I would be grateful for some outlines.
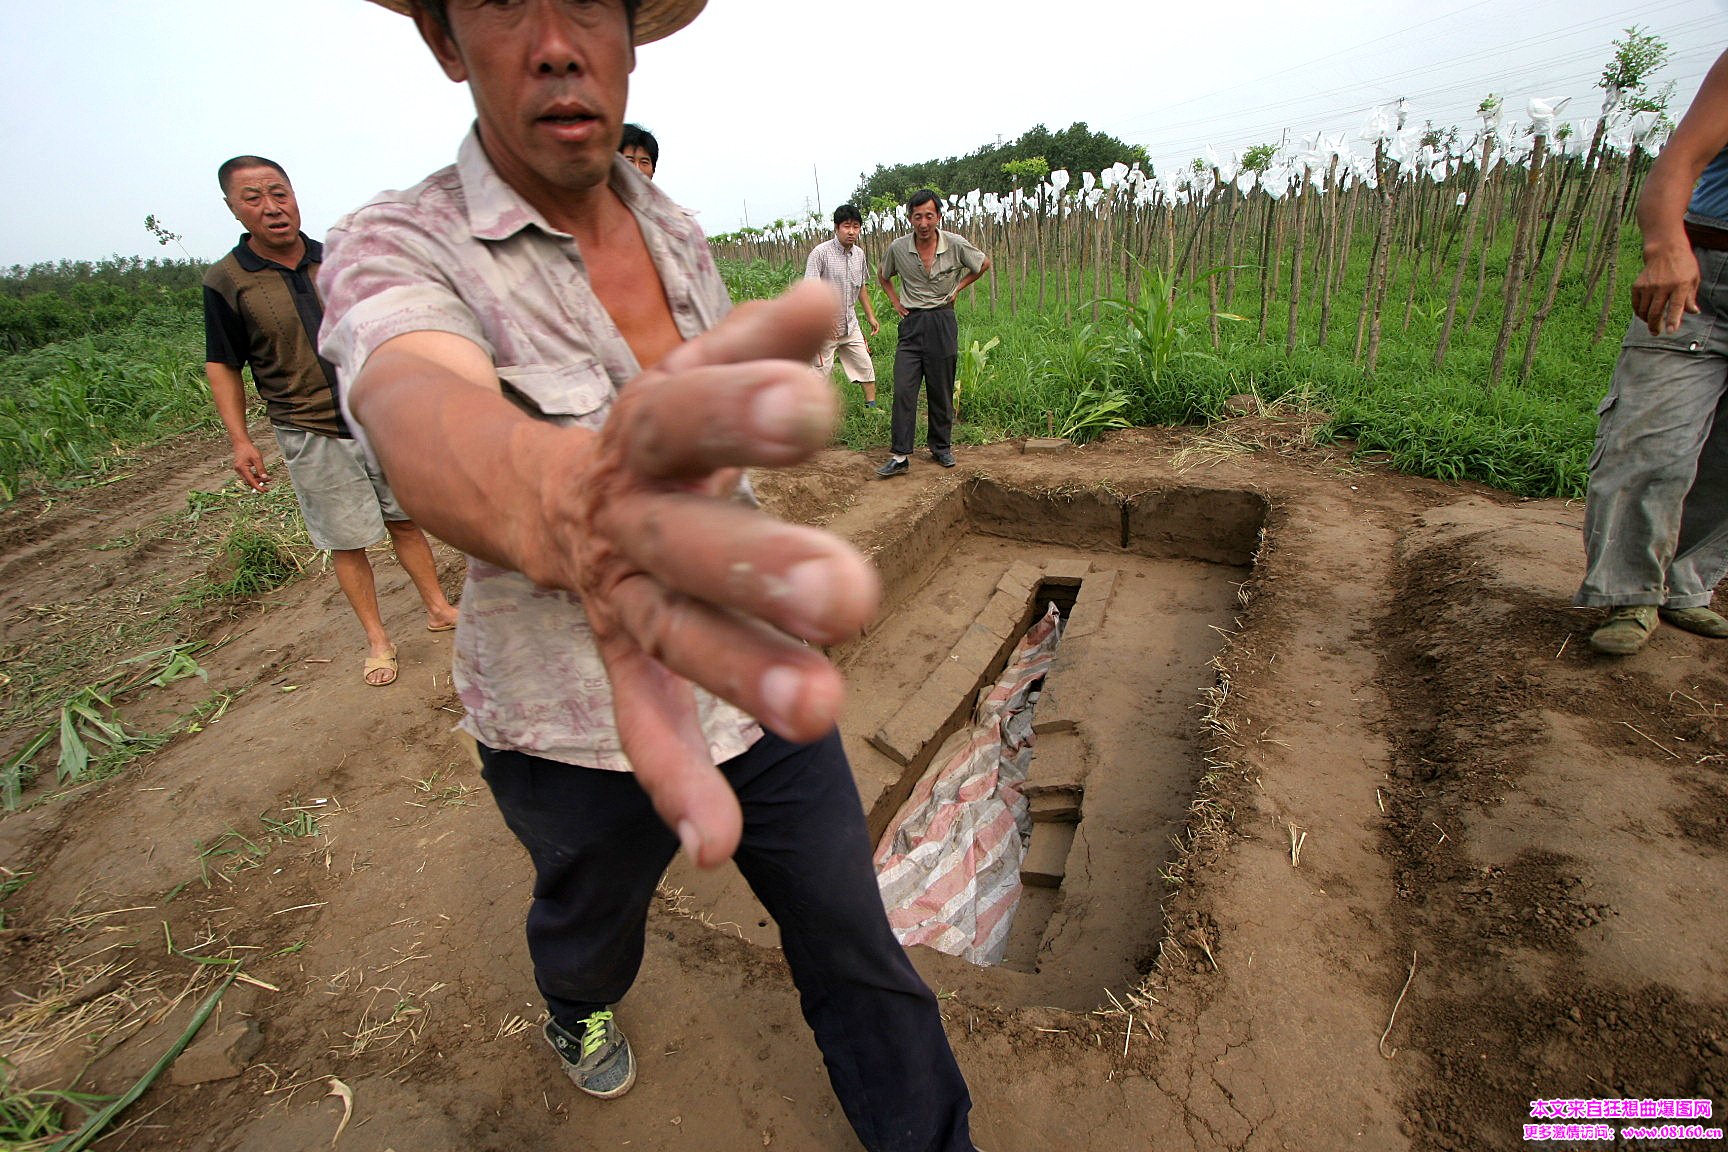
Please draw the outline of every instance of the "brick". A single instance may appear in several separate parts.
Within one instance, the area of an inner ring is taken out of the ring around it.
[[[975,622],[1000,639],[1017,639],[1024,626],[1027,615],[1027,598],[997,591],[976,618]]]
[[[1078,733],[1069,730],[1035,734],[1027,780],[1022,786],[1022,793],[1030,797],[1054,791],[1081,792],[1089,769],[1088,755],[1085,743]]]
[[[1106,609],[1115,585],[1116,571],[1110,570],[1090,575],[1082,585],[1073,608],[1065,621],[1063,639],[1065,643],[1097,632],[1102,626]]]
[[[1075,641],[1096,633],[1102,626],[1104,613],[1101,606],[1096,603],[1085,605],[1077,603],[1066,618],[1063,635],[1064,642]]]
[[[1091,569],[1091,561],[1083,559],[1063,559],[1049,561],[1045,566],[1043,574],[1043,581],[1048,584],[1063,587],[1081,586]]]
[[[1034,590],[1042,578],[1041,570],[1036,566],[1023,561],[1014,561],[995,586],[997,590],[1017,595],[1024,601],[1029,601]]]
[[[1051,888],[1060,886],[1064,877],[1066,863],[1075,833],[1075,825],[1067,823],[1035,823],[1026,854],[1022,861],[1020,874],[1023,884]]]
[[[943,716],[937,723],[938,728],[958,707],[969,714],[975,705],[977,692],[980,686],[980,677],[976,670],[965,668],[956,662],[945,662],[926,682],[921,692],[932,699],[932,703],[940,705]]]
[[[1080,820],[1082,795],[1078,790],[1058,789],[1045,792],[1041,792],[1028,798],[1030,818],[1034,823],[1057,822],[1076,823]]]
[[[1063,451],[1071,447],[1071,442],[1065,438],[1047,437],[1030,437],[1024,443],[1024,453],[1047,453]]]
[[[1051,668],[1046,675],[1039,700],[1034,712],[1033,731],[1037,734],[1073,731],[1083,717],[1088,698],[1082,673],[1090,643],[1085,635],[1073,635],[1070,624],[1059,645]]]
[[[1047,674],[1034,713],[1033,731],[1035,735],[1042,736],[1048,733],[1072,732],[1077,718],[1064,708],[1065,693],[1053,675]]]
[[[1073,676],[1058,677],[1053,669],[1046,677],[1034,715],[1033,730],[1035,734],[1074,732],[1083,716],[1086,696],[1083,684]]]
[[[1097,602],[1107,605],[1113,597],[1118,581],[1119,571],[1114,569],[1103,569],[1089,574],[1082,584],[1077,599],[1078,604]]]
[[[903,767],[909,764],[916,751],[914,746],[909,752],[908,747],[915,744],[915,738],[896,722],[900,718],[898,714],[874,733],[867,737],[867,742],[890,759]]]
[[[949,659],[950,664],[970,671],[976,680],[981,682],[988,676],[994,663],[1003,654],[1004,642],[976,623],[969,626],[966,633],[950,652]]]

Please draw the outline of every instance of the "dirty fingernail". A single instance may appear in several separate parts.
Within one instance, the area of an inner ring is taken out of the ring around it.
[[[801,677],[797,671],[789,667],[778,666],[771,669],[764,675],[761,690],[770,725],[784,731],[791,728],[798,702]]]
[[[693,822],[686,820],[682,820],[677,824],[676,832],[684,852],[692,864],[701,865],[700,855],[702,846],[702,838]]]
[[[822,394],[812,394],[810,390],[791,383],[784,383],[765,388],[758,393],[751,406],[752,427],[756,435],[775,442],[796,445],[823,441],[828,433],[830,421],[830,407]]]
[[[832,578],[829,564],[823,560],[812,559],[798,563],[784,574],[783,582],[773,589],[775,598],[784,600],[802,620],[816,622],[824,621],[829,613]]]

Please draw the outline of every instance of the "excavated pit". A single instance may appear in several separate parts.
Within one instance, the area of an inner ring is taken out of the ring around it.
[[[979,688],[993,683],[1025,628],[1053,600],[1064,615],[1064,636],[1035,710],[1032,767],[1025,787],[1035,823],[1022,874],[1024,888],[1003,965],[985,969],[917,947],[913,956],[931,983],[1004,1004],[1090,1009],[1149,969],[1161,932],[1162,871],[1172,856],[1201,768],[1199,711],[1213,661],[1239,610],[1238,590],[1251,569],[1268,509],[1264,497],[1242,490],[1173,487],[1122,496],[1107,492],[1030,491],[979,479],[947,493],[874,551],[884,588],[883,618],[868,635],[832,654],[847,676],[852,695],[842,731],[873,837],[878,839],[948,736],[968,722]],[[667,880],[710,925],[765,947],[778,945],[776,930],[734,871],[700,875],[679,862]]]

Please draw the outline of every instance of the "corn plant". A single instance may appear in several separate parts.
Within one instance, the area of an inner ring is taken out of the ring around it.
[[[989,354],[1000,342],[999,337],[991,337],[987,343],[981,343],[977,340],[971,341],[969,347],[962,351],[959,358],[954,396],[955,419],[959,418],[962,394],[982,384],[988,364]]]
[[[1128,394],[1120,389],[1112,387],[1104,388],[1087,385],[1076,396],[1073,404],[1060,426],[1059,435],[1077,444],[1085,444],[1095,439],[1105,431],[1130,427],[1132,423],[1127,414],[1132,402]]]

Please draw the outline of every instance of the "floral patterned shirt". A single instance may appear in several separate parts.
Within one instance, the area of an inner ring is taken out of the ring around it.
[[[457,161],[408,190],[385,192],[337,223],[327,236],[320,284],[326,307],[320,350],[337,366],[339,382],[353,380],[372,351],[397,335],[426,330],[454,333],[475,342],[493,358],[505,395],[538,418],[599,430],[618,391],[641,372],[634,354],[589,285],[581,251],[573,237],[554,228],[498,175],[472,129],[460,147]],[[454,681],[466,712],[461,728],[486,745],[593,768],[629,771],[613,716],[611,687],[580,600],[567,592],[537,586],[520,574],[470,557],[455,645]],[[614,160],[609,186],[633,212],[662,283],[675,325],[687,340],[716,325],[731,305],[699,226],[621,157]],[[716,764],[739,754],[760,738],[761,730],[745,713],[697,688],[700,719]],[[363,444],[365,432],[348,411],[346,390],[339,387],[345,417]]]

